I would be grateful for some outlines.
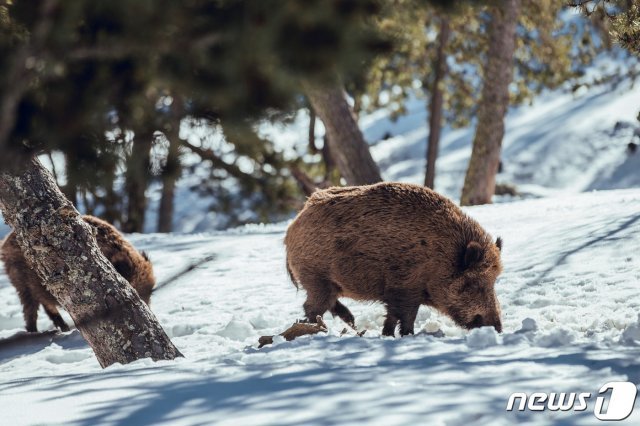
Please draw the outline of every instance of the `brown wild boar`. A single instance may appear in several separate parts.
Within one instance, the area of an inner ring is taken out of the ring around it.
[[[23,308],[27,332],[37,332],[37,319],[39,304],[43,305],[45,311],[56,327],[64,331],[68,331],[69,327],[60,315],[58,309],[58,304],[53,296],[44,286],[35,271],[29,267],[18,244],[13,231],[5,239],[0,249],[0,258],[4,263],[6,272],[11,282],[16,289]],[[146,254],[139,252],[110,224],[93,216],[83,216],[84,220],[94,227],[97,242],[102,252],[113,265],[119,274],[127,280],[136,290],[143,301],[149,305],[151,292],[156,283],[151,263]]]
[[[448,199],[425,187],[398,183],[380,183],[366,186],[331,188],[315,192],[289,227],[285,239],[288,271],[296,287],[301,286],[307,291],[307,298],[303,305],[306,319],[313,322],[317,315],[323,315],[327,310],[353,326],[355,317],[337,298],[346,297],[363,301],[381,301],[386,305],[387,313],[382,335],[392,336],[399,321],[401,335],[413,334],[416,315],[421,304],[430,306],[449,316],[459,325],[467,329],[491,325],[500,333],[502,328],[500,306],[494,291],[494,284],[502,269],[500,257],[501,239],[494,241],[482,227]]]

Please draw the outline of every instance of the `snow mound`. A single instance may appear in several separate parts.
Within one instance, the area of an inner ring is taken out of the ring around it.
[[[630,324],[623,332],[620,339],[620,342],[625,345],[640,345],[640,313],[638,316],[638,320],[635,324]]]
[[[482,328],[475,329],[470,332],[467,337],[467,345],[471,348],[486,348],[492,346],[498,345],[497,334],[493,327],[480,327]]]
[[[255,337],[256,335],[255,331],[250,323],[233,318],[222,330],[217,333],[220,336],[239,341],[243,341],[251,337]]]
[[[537,331],[538,328],[536,323],[534,319],[530,318],[525,318],[522,322],[522,326],[520,330],[516,331],[519,332],[524,333],[529,332],[533,332]]]
[[[573,342],[575,336],[569,331],[565,329],[559,329],[555,330],[548,334],[540,336],[536,339],[536,344],[542,347],[555,347],[567,345]]]

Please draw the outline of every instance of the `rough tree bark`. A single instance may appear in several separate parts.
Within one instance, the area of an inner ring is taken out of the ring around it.
[[[445,52],[445,47],[448,41],[450,33],[449,19],[445,17],[441,17],[438,46],[435,68],[435,74],[433,84],[431,88],[431,97],[429,107],[429,130],[426,160],[425,186],[432,189],[434,188],[435,176],[435,169],[441,133],[443,105],[443,93],[442,82],[447,72],[447,60]]]
[[[131,154],[127,162],[125,189],[127,197],[127,217],[122,226],[122,230],[128,233],[139,232],[143,232],[144,226],[145,214],[147,202],[145,193],[150,179],[150,152],[153,144],[154,130],[146,130],[135,133]]]
[[[509,93],[508,88],[513,76],[513,59],[516,43],[516,29],[521,0],[505,0],[500,6],[493,9],[489,32],[489,47],[484,72],[484,80],[481,98],[478,108],[478,122],[474,139],[472,153],[465,180],[461,198],[461,205],[474,205],[490,203],[495,190],[495,179],[500,160],[501,145],[504,134],[504,119],[509,103]]]
[[[81,333],[93,350],[101,366],[105,367],[114,363],[128,363],[141,358],[149,357],[155,360],[170,360],[182,355],[165,334],[155,317],[133,289],[115,270],[99,249],[91,227],[82,220],[78,212],[59,190],[51,175],[36,158],[20,166],[19,170],[0,170],[0,208],[6,221],[13,227],[19,244],[27,260],[40,277],[47,288],[70,315]]]
[[[354,115],[345,98],[344,91],[340,85],[335,84],[331,86],[317,86],[307,85],[306,93],[315,112],[324,124],[328,138],[328,147],[334,161],[340,173],[348,185],[358,185],[371,184],[382,181],[380,172],[370,153],[369,148],[359,128]]]

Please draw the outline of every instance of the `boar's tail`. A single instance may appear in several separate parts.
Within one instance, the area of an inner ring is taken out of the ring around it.
[[[286,260],[286,266],[287,272],[293,285],[298,289],[298,284],[295,279],[293,275],[292,271],[289,264],[288,257],[287,255]]]

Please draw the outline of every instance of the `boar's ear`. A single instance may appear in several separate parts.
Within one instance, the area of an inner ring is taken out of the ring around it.
[[[483,248],[478,242],[472,241],[467,246],[465,250],[464,261],[464,269],[467,269],[482,259],[483,255]]]
[[[145,251],[141,251],[140,253],[143,258],[147,261],[150,261],[150,259],[148,255]]]
[[[503,242],[502,238],[500,237],[498,237],[496,241],[496,245],[497,247],[500,251],[502,250]]]

